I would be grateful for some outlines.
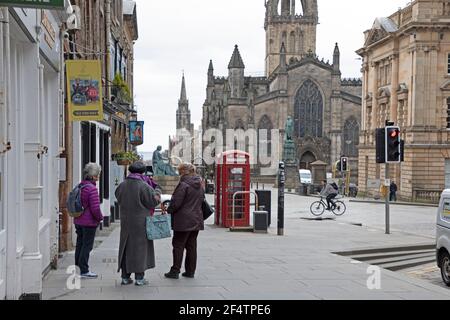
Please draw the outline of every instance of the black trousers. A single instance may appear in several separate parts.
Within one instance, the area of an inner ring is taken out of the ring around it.
[[[97,227],[85,227],[76,225],[76,232],[77,236],[75,256],[75,265],[79,267],[81,274],[85,274],[89,272],[89,257],[94,245],[95,238]]]
[[[335,198],[336,198],[337,195],[335,194],[332,194],[328,195],[326,199],[327,201],[328,208],[331,209],[332,206],[335,206],[335,204],[332,200]]]
[[[184,232],[179,232],[175,231],[172,242],[173,248],[173,265],[170,272],[180,273],[182,265],[184,250],[186,250],[185,266],[185,270],[187,274],[193,275],[195,274],[197,263],[197,239],[200,231]]]
[[[131,273],[128,272],[126,266],[126,248],[125,248],[121,263],[122,280],[123,279],[130,279],[131,277]],[[135,273],[135,280],[142,280],[144,279],[145,273]]]
[[[397,201],[397,197],[396,192],[390,192],[390,201],[395,201],[395,202]]]

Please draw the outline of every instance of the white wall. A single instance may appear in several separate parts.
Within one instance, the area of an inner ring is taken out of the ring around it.
[[[10,35],[9,39],[10,49],[10,60],[8,64],[11,70],[11,76],[6,82],[8,99],[6,105],[9,123],[6,140],[11,142],[12,148],[3,158],[2,162],[6,162],[7,194],[3,198],[6,215],[6,235],[7,239],[6,258],[6,298],[17,299],[26,294],[39,295],[42,291],[42,272],[49,267],[53,258],[57,253],[58,229],[58,206],[59,174],[58,170],[59,144],[59,113],[61,109],[59,105],[59,73],[49,66],[41,56],[38,42],[31,42],[17,22],[10,16]],[[28,15],[38,14],[36,10],[27,10]],[[2,267],[0,260],[0,280]],[[7,55],[0,52],[3,58]]]

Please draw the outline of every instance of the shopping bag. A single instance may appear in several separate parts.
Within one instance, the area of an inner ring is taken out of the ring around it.
[[[202,205],[203,219],[206,220],[214,213],[214,211],[210,205],[207,201],[208,200],[204,199]]]
[[[156,240],[163,239],[171,237],[171,216],[167,214],[163,214],[165,215],[160,215],[150,216],[146,218],[146,231],[148,240]]]

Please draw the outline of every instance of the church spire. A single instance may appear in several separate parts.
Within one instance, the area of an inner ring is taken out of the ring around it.
[[[333,56],[333,69],[335,74],[340,74],[340,52],[339,48],[338,43],[336,43]]]
[[[189,102],[187,98],[186,87],[185,76],[183,71],[181,90],[180,98],[178,103],[177,118],[177,130],[185,129],[186,130],[190,132],[192,132],[191,116],[191,113],[189,109]]]
[[[180,98],[180,102],[187,102],[186,86],[185,81],[185,76],[183,71],[182,82]]]
[[[240,54],[238,47],[238,45],[235,45],[235,48],[228,67],[230,69],[244,69],[245,67],[244,63]]]
[[[208,71],[208,86],[214,86],[214,71],[213,62],[214,61],[210,60]]]

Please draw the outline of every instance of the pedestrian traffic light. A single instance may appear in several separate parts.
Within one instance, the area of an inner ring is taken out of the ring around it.
[[[386,154],[386,139],[385,135],[386,129],[384,128],[378,128],[380,129],[376,129],[376,163],[380,164],[384,164],[386,159],[385,152]]]
[[[340,171],[343,172],[347,172],[349,167],[348,165],[349,161],[349,158],[347,157],[341,157],[340,166]]]
[[[386,137],[386,153],[385,151],[386,159],[386,163],[400,163],[401,161],[401,147],[400,128],[395,126],[387,126],[386,129],[385,133]]]

